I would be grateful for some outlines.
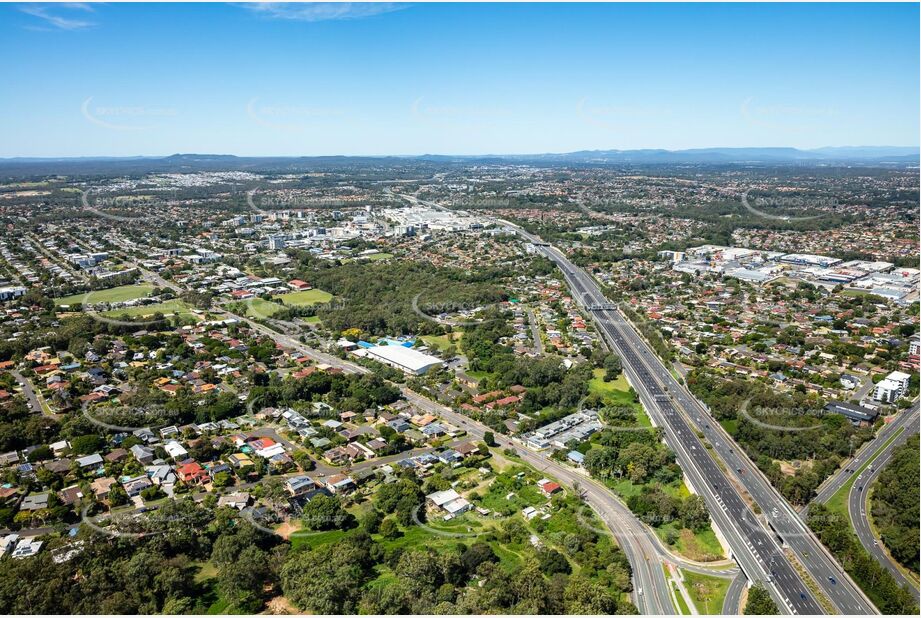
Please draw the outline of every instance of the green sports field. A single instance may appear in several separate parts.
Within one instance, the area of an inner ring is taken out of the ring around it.
[[[103,290],[93,291],[88,294],[82,293],[55,299],[55,305],[71,305],[85,302],[89,303],[112,302],[122,302],[145,297],[149,295],[154,286],[147,284],[139,284],[137,285],[127,285]]]
[[[307,290],[288,293],[273,297],[286,305],[293,306],[304,306],[325,303],[332,299],[332,295],[324,291],[316,289]]]

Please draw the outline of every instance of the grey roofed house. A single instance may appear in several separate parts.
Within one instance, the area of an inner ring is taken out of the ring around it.
[[[832,413],[840,414],[846,417],[854,424],[874,422],[879,415],[878,411],[861,406],[845,402],[833,401],[826,404],[825,409]]]
[[[43,468],[53,473],[67,473],[71,468],[72,464],[72,460],[68,458],[63,458],[42,463]]]
[[[295,496],[317,488],[316,482],[310,477],[306,475],[302,475],[290,478],[286,482],[286,487],[291,494]]]
[[[229,506],[241,510],[247,507],[250,499],[250,494],[246,492],[237,492],[239,493],[230,494],[220,497],[218,501],[218,506]]]
[[[11,451],[11,452],[0,454],[0,465],[4,466],[11,465],[19,461],[19,453],[16,451]]]
[[[427,500],[428,500],[435,505],[440,507],[448,503],[461,497],[455,489],[448,489],[447,490],[439,491],[432,493],[426,496]]]
[[[393,430],[399,433],[405,432],[411,428],[411,426],[406,420],[401,418],[397,418],[387,423]]]
[[[0,538],[0,556],[12,552],[19,540],[19,534],[15,533],[11,533]]]
[[[34,511],[47,508],[49,503],[50,493],[48,492],[42,492],[44,493],[31,494],[25,497],[20,505],[20,510],[27,511]]]
[[[132,454],[138,462],[145,465],[150,463],[153,461],[155,454],[152,448],[141,445],[135,445],[130,448]]]
[[[451,464],[459,462],[463,460],[463,457],[457,452],[451,449],[448,449],[438,454],[437,455],[438,460],[442,462],[447,464]]]
[[[426,436],[430,437],[435,436],[443,435],[447,433],[447,431],[444,426],[440,423],[434,422],[422,428],[421,432]]]
[[[151,481],[156,485],[162,485],[176,482],[177,478],[171,466],[163,464],[164,465],[152,465],[147,467],[146,472]]]
[[[386,441],[381,438],[376,438],[371,440],[367,443],[367,447],[374,451],[377,451],[385,448],[389,445]]]
[[[148,428],[142,428],[134,431],[133,434],[135,436],[147,443],[150,443],[158,441],[158,438],[156,434]]]
[[[94,454],[88,455],[77,459],[76,462],[81,468],[86,467],[103,464],[103,458],[100,454],[96,453]]]
[[[122,482],[123,487],[129,496],[134,496],[140,493],[144,489],[151,486],[152,484],[149,478],[144,474]]]

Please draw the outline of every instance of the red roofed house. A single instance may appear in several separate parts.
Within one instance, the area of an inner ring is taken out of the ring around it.
[[[288,286],[294,289],[299,290],[308,290],[312,287],[306,282],[298,279],[294,279],[288,282]]]
[[[473,401],[478,404],[484,403],[492,400],[501,395],[503,393],[500,391],[493,391],[482,394],[473,397]]]
[[[181,481],[187,483],[200,483],[209,478],[208,472],[199,464],[194,461],[178,467],[177,472]]]
[[[266,437],[261,437],[249,441],[249,445],[256,450],[263,450],[272,447],[277,443],[273,439]]]
[[[310,366],[298,371],[291,374],[294,379],[302,379],[307,377],[311,375],[317,371],[317,368],[314,366]]]
[[[503,407],[507,406],[512,405],[520,401],[520,397],[516,396],[508,396],[501,399],[488,403],[486,406],[488,409],[492,409],[496,407]]]
[[[538,486],[545,495],[550,496],[558,492],[562,489],[560,485],[554,482],[547,479],[542,479],[538,482]]]

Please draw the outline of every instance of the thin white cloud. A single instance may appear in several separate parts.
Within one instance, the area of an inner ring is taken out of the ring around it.
[[[311,22],[358,19],[401,10],[409,6],[405,3],[368,3],[360,2],[356,3],[346,2],[284,3],[272,2],[246,3],[245,7],[263,16],[278,19]]]
[[[93,6],[87,3],[81,2],[68,2],[66,3],[61,3],[56,5],[63,8],[67,8],[76,10],[80,10],[88,12],[94,12],[95,10]]]
[[[86,12],[93,12],[93,8],[87,4],[81,3],[72,3],[70,4],[61,4],[52,6],[44,5],[29,5],[19,7],[21,12],[43,20],[46,24],[51,26],[56,29],[69,31],[85,29],[95,26],[95,23],[84,19],[76,19],[65,15],[67,10],[74,10]],[[29,29],[38,29],[32,27]]]

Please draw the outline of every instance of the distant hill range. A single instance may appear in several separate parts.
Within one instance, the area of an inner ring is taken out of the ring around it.
[[[568,153],[481,155],[356,156],[266,157],[239,157],[232,155],[204,154],[178,154],[163,157],[0,158],[0,177],[14,177],[51,174],[81,175],[110,174],[135,174],[159,172],[186,172],[228,170],[251,171],[295,171],[322,168],[346,168],[366,165],[447,164],[527,164],[573,166],[636,165],[838,165],[903,166],[919,164],[919,147],[830,147],[808,150],[792,148],[708,148],[681,150],[650,149],[581,151]]]

